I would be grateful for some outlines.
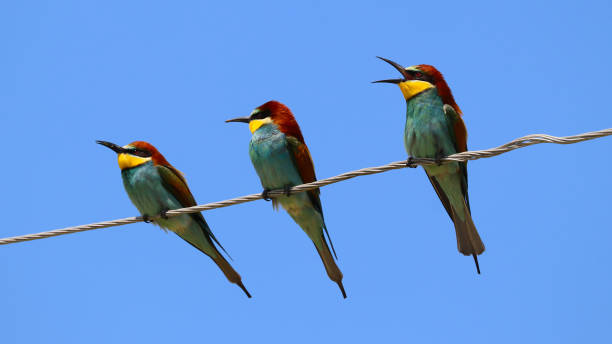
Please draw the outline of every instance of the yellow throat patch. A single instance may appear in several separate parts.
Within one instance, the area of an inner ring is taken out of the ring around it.
[[[151,161],[151,157],[145,157],[147,158],[131,155],[126,153],[122,153],[118,155],[118,163],[121,170],[131,168],[145,163],[149,161]]]
[[[435,86],[430,83],[425,81],[419,80],[408,80],[398,84],[403,94],[405,99],[407,100],[422,92]]]
[[[253,133],[257,130],[263,125],[271,123],[273,123],[270,117],[265,117],[267,118],[261,119],[251,120],[249,123],[249,128],[251,132],[252,133]]]

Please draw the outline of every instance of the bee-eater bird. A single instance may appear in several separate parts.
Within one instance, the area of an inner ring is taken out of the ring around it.
[[[225,251],[213,234],[201,213],[186,214],[170,217],[165,216],[167,211],[180,208],[196,206],[195,200],[182,173],[172,166],[156,148],[147,142],[137,141],[122,147],[106,141],[96,141],[97,143],[107,147],[116,152],[124,186],[130,199],[148,223],[150,217],[159,215],[159,219],[155,219],[154,223],[164,229],[168,229],[211,258],[223,272],[229,281],[238,285],[250,299],[251,296],[243,284],[239,275],[214,245],[213,240]]]
[[[467,150],[467,130],[461,117],[462,113],[441,73],[434,66],[422,64],[405,68],[395,62],[378,57],[390,64],[402,74],[402,78],[374,81],[398,85],[407,103],[406,121],[404,135],[405,148],[409,156],[408,164],[411,168],[411,158],[432,158],[438,160],[446,156]],[[424,166],[425,171],[444,207],[454,224],[459,252],[465,255],[472,255],[479,275],[480,271],[477,256],[486,250],[472,220],[468,194],[467,162],[453,162],[453,163]]]
[[[335,251],[325,224],[318,189],[292,195],[287,191],[293,186],[316,181],[313,161],[300,129],[290,109],[282,103],[275,101],[269,101],[252,111],[250,116],[227,120],[226,122],[239,122],[248,123],[252,136],[249,147],[249,155],[264,188],[263,197],[268,200],[267,191],[274,189],[286,189],[286,194],[272,199],[273,206],[276,210],[279,202],[313,242],[322,260],[330,279],[338,284],[344,298],[346,294],[342,282],[343,275],[336,263],[331,253],[323,232],[327,233],[327,237],[335,256]]]

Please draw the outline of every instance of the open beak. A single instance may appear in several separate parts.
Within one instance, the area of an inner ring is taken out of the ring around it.
[[[225,122],[227,123],[232,122],[236,122],[249,123],[250,121],[250,116],[246,116],[248,117],[240,117],[232,119],[226,120]]]
[[[116,144],[105,141],[98,140],[95,142],[106,147],[112,150],[118,154],[124,153],[126,151],[123,147],[116,145]]]
[[[402,74],[403,78],[404,79],[388,79],[375,81],[372,83],[387,83],[398,84],[405,81],[409,79],[409,75],[406,71],[404,67],[393,61],[377,56],[380,59],[390,64],[391,65]]]

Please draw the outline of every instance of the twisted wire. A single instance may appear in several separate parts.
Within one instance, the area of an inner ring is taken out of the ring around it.
[[[612,135],[612,128],[601,130],[563,137],[559,137],[543,134],[533,134],[518,138],[500,146],[483,150],[462,152],[445,157],[438,160],[427,158],[410,158],[410,166],[441,164],[474,160],[496,156],[520,148],[542,143],[571,144]],[[97,229],[119,226],[144,221],[143,217],[139,216],[70,227],[37,233],[0,239],[0,245],[3,245],[52,237],[67,234]],[[295,186],[289,189],[291,194],[307,191],[360,176],[382,173],[387,171],[409,167],[406,160],[389,163],[381,166],[370,167],[348,172],[332,177],[301,185]],[[168,211],[165,215],[169,217],[230,206],[262,199],[262,194],[252,194],[216,202]],[[273,197],[284,195],[287,190],[281,189],[269,191],[268,196]],[[152,221],[158,217],[151,217]]]

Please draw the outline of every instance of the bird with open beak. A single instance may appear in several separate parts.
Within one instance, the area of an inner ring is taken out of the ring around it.
[[[461,117],[462,113],[441,73],[434,66],[422,64],[405,68],[393,61],[378,57],[391,65],[401,74],[401,78],[376,81],[374,83],[391,83],[399,86],[407,105],[406,119],[404,137],[405,148],[410,158],[406,161],[410,167],[414,167],[411,162],[411,158],[432,158],[438,160],[446,156],[467,150],[467,130]],[[425,172],[455,227],[458,251],[463,254],[473,256],[478,274],[481,274],[477,256],[484,252],[485,248],[472,219],[468,194],[467,162],[452,162],[450,163],[424,166]]]

